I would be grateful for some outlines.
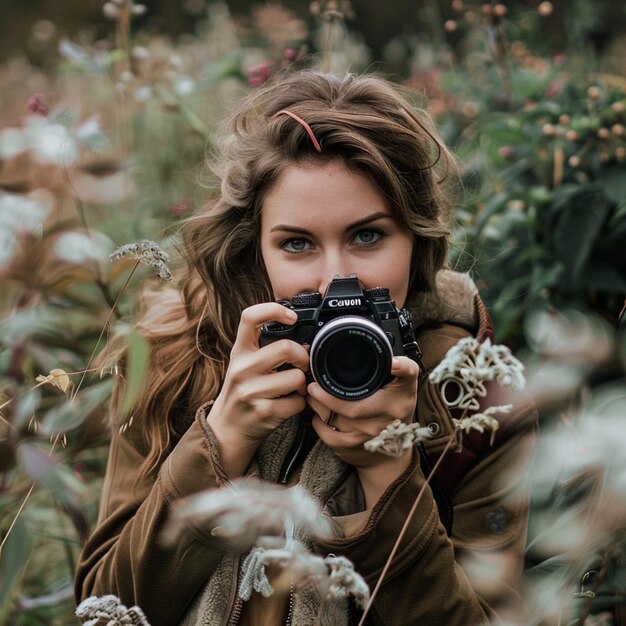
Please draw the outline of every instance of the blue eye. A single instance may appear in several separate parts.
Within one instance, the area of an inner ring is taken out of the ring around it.
[[[383,233],[378,230],[374,229],[362,229],[357,232],[354,237],[354,241],[359,245],[365,246],[369,246],[373,245],[379,241],[383,237]]]
[[[298,238],[291,238],[293,239],[288,239],[281,242],[281,248],[287,252],[292,253],[298,253],[303,252],[310,247],[310,243],[306,239]]]

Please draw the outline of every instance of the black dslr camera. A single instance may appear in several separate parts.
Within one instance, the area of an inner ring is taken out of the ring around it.
[[[389,290],[381,287],[364,290],[356,275],[342,278],[336,276],[329,285],[323,298],[319,292],[298,294],[291,300],[278,300],[281,304],[295,311],[298,316],[297,322],[291,326],[275,322],[265,323],[260,336],[260,345],[263,346],[280,339],[288,339],[310,346],[310,372],[313,379],[334,396],[348,400],[359,400],[371,395],[393,378],[390,373],[392,356],[408,356],[420,364],[421,354],[415,340],[410,311],[403,309],[398,309],[390,298]]]

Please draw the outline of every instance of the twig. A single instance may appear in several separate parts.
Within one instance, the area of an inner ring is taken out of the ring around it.
[[[80,197],[73,183],[68,169],[64,165],[63,171],[67,184],[74,193],[76,207],[79,218],[87,236],[91,238],[92,231],[87,220],[84,206]],[[103,280],[97,260],[94,258],[94,282],[102,294],[105,301],[110,308],[115,310],[113,297],[107,285]],[[115,314],[118,319],[121,319],[116,310]]]
[[[3,549],[16,523],[32,493],[34,489],[36,483],[34,481],[30,487],[15,516],[9,528],[0,545],[0,557],[1,557]],[[51,456],[57,444],[59,439],[58,433],[48,453],[49,458]]]
[[[153,81],[151,84],[154,94],[163,104],[168,105],[175,104],[179,113],[184,121],[186,121],[192,129],[202,137],[213,143],[214,141],[212,137],[211,130],[193,110],[177,95],[173,93],[158,83]]]
[[[86,367],[83,371],[83,374],[70,399],[72,401],[74,400],[83,382],[87,372],[90,371],[90,367],[93,360],[112,316],[132,277],[140,264],[140,260],[138,260],[127,278],[109,312],[103,326],[97,341],[93,349]]]
[[[0,544],[0,556],[1,556],[3,548],[15,525],[32,492],[36,483],[33,483],[30,488],[20,506],[5,536]]]
[[[87,369],[81,370],[74,372],[66,372],[67,376],[72,376],[81,374],[83,377],[86,373],[96,371],[96,368]],[[49,380],[44,380],[29,388],[28,391],[32,391],[49,383]],[[7,400],[0,406],[0,410],[5,408],[19,396],[19,394]],[[14,427],[9,421],[0,414],[0,421],[6,424],[9,428],[13,429]]]
[[[408,529],[411,520],[424,493],[432,478],[452,444],[456,441],[457,437],[458,428],[452,432],[446,445],[435,465],[419,491],[393,547],[375,587],[365,608],[358,626],[364,626],[366,618],[381,587],[385,577],[398,550],[401,542]]]
[[[74,401],[88,371],[92,371],[90,367],[105,331],[109,323],[114,310],[119,302],[129,283],[140,263],[141,262],[137,261],[120,291],[113,305],[110,310],[101,332],[92,352],[86,367],[82,372],[81,378],[70,398],[70,402]],[[30,496],[36,484],[33,483],[26,495],[17,513],[0,545],[0,555],[5,544],[12,531],[14,526]],[[47,456],[51,456],[59,440],[58,433]],[[44,385],[46,381],[38,384],[37,386]],[[1,408],[7,404],[12,400],[8,400]]]

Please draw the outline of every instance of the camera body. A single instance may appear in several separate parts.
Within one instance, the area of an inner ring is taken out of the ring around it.
[[[298,294],[293,299],[278,301],[298,314],[298,320],[292,326],[270,321],[262,327],[259,344],[263,346],[281,339],[287,339],[310,345],[310,376],[332,395],[347,400],[359,400],[372,394],[393,378],[390,373],[393,356],[408,356],[419,363],[421,355],[415,339],[410,311],[396,307],[387,289],[380,287],[365,290],[355,274],[348,277],[334,277],[323,296],[318,292]]]

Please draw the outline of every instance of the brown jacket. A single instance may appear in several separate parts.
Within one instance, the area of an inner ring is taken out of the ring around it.
[[[465,626],[494,623],[524,624],[516,583],[521,572],[526,535],[528,500],[525,472],[533,445],[536,422],[533,407],[518,398],[515,411],[502,423],[492,446],[487,435],[476,434],[464,439],[464,451],[449,453],[434,477],[451,499],[453,518],[452,535],[448,537],[430,488],[426,491],[374,604],[370,619],[373,624]],[[120,434],[114,428],[98,526],[83,550],[76,577],[76,598],[114,593],[127,605],[140,605],[153,626],[173,626],[181,621],[197,596],[229,555],[228,545],[205,528],[188,528],[176,546],[164,547],[158,539],[174,500],[229,483],[221,465],[215,439],[200,409],[193,424],[165,459],[155,479],[139,479],[137,471],[146,453],[145,445],[134,437],[132,428]],[[441,400],[438,388],[427,381],[427,374],[459,339],[470,333],[483,340],[491,334],[490,324],[469,278],[446,270],[440,273],[438,295],[412,303],[426,370],[418,393],[417,419],[436,434],[426,445],[427,459],[432,465],[452,432],[452,415]],[[425,478],[417,452],[410,467],[385,493],[353,533],[315,544],[319,554],[342,554],[350,559],[372,589]],[[340,483],[326,493],[325,507],[336,514],[359,513],[343,497]],[[220,598],[222,615],[230,615],[235,593]],[[486,400],[485,406],[504,403],[502,397]]]

